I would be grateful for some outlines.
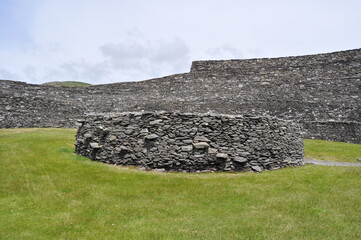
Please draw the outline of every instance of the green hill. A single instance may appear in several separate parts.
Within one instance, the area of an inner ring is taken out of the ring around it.
[[[203,174],[143,172],[132,168],[120,167],[94,162],[74,154],[74,141],[75,129],[0,129],[0,239],[167,239],[283,239],[360,239],[360,224],[361,220],[360,203],[361,190],[360,185],[361,168],[306,165],[302,167],[289,168],[259,173],[207,173]]]
[[[92,84],[87,83],[83,82],[71,81],[56,81],[52,82],[49,82],[41,84],[44,85],[57,86],[74,87],[82,87],[91,86]]]

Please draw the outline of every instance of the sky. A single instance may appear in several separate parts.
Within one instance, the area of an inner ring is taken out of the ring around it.
[[[95,84],[144,80],[178,73],[189,72],[192,61],[201,60],[241,59],[305,55],[361,48],[361,0],[355,0],[227,0],[49,0],[0,0],[0,79],[21,81],[38,84],[53,81],[80,81]]]

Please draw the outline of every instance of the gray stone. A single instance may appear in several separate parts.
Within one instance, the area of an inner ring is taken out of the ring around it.
[[[189,146],[183,146],[181,147],[181,151],[186,152],[192,151],[193,147],[192,145],[187,145]]]
[[[213,154],[217,153],[217,149],[213,148],[209,148],[208,151],[209,154]]]
[[[129,135],[134,131],[130,129],[126,130],[123,132],[127,135]]]
[[[158,172],[163,172],[167,171],[163,168],[155,168],[157,169],[153,169],[153,171]]]
[[[234,162],[243,163],[247,162],[247,159],[243,157],[235,157],[233,160]]]
[[[207,123],[213,122],[212,121],[212,119],[207,117],[204,117],[202,120]]]
[[[109,135],[109,140],[112,141],[114,141],[117,137],[113,135],[111,135],[110,137]]]
[[[121,145],[118,149],[121,151],[129,151],[131,150],[127,147],[122,145],[122,147]]]
[[[91,148],[96,149],[100,148],[100,145],[97,143],[93,142],[91,143],[90,144]]]
[[[147,128],[143,129],[139,132],[142,133],[148,133],[149,132]]]
[[[211,142],[209,139],[203,136],[197,136],[192,140],[195,142],[208,142],[206,143]]]
[[[158,138],[158,135],[156,134],[149,134],[151,135],[147,135],[145,138],[145,139],[150,140],[154,140]]]
[[[198,149],[202,149],[209,148],[209,144],[205,142],[196,142],[198,143],[193,143],[194,148]]]
[[[260,172],[263,170],[258,166],[251,166],[251,169],[256,172]]]
[[[239,155],[243,157],[250,155],[250,153],[248,152],[239,152]]]
[[[92,138],[92,134],[88,133],[86,133],[85,135],[84,133],[84,138],[87,139],[88,138]]]
[[[216,156],[216,158],[225,159],[229,158],[228,157],[228,155],[224,153],[217,153]]]
[[[164,121],[160,119],[152,121],[148,124],[152,125],[156,125],[161,123],[162,122]]]

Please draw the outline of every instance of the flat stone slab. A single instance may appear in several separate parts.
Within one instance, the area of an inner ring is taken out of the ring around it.
[[[320,160],[308,159],[304,159],[305,163],[317,165],[330,166],[335,166],[352,167],[361,167],[361,163],[342,162],[334,161],[326,161]]]

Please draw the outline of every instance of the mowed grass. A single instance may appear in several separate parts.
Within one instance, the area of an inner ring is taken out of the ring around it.
[[[339,161],[357,162],[361,163],[361,162],[357,161],[358,158],[361,158],[361,144],[356,144],[337,142],[328,141],[320,140],[313,140],[305,139],[304,142],[305,154],[305,158],[311,158],[320,160]]]
[[[130,168],[116,167],[91,161],[73,154],[75,129],[12,129],[0,131],[0,239],[178,239],[338,239],[361,239],[361,168],[316,166],[311,165],[259,173],[218,173],[194,174],[141,172]]]

